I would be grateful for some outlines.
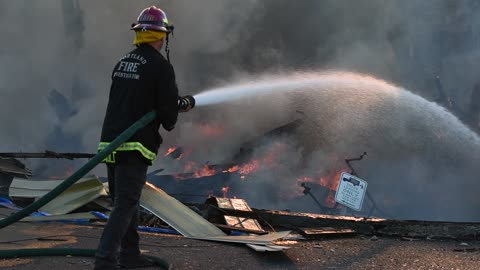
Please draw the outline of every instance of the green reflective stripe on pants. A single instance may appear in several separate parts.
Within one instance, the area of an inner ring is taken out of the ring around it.
[[[117,151],[138,151],[147,159],[152,161],[156,159],[156,154],[154,153],[138,142],[125,142],[120,145],[116,150]],[[109,145],[109,143],[107,142],[100,142],[99,144],[98,151],[101,151]],[[114,162],[113,158],[108,158],[104,161],[107,162]],[[106,160],[109,159],[111,160]]]
[[[115,163],[115,156],[116,152],[115,151],[113,152],[106,157],[102,162],[109,163]],[[99,151],[101,151],[100,149]]]

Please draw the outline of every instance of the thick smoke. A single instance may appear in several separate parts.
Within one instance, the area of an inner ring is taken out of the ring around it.
[[[0,29],[4,43],[0,52],[0,82],[1,151],[74,151],[95,152],[107,101],[111,69],[120,56],[132,49],[133,34],[128,28],[144,7],[154,4],[164,9],[176,27],[175,36],[171,41],[172,61],[176,69],[178,84],[183,94],[194,94],[206,89],[250,78],[259,74],[287,74],[301,70],[341,69],[370,74],[402,86],[446,107],[473,129],[478,131],[480,119],[477,99],[471,99],[473,90],[478,81],[476,72],[479,68],[478,4],[475,0],[452,1],[386,1],[378,0],[354,1],[321,1],[251,0],[247,1],[223,0],[188,1],[113,1],[46,0],[39,2],[19,0],[15,1],[0,1]],[[284,124],[299,117],[290,95],[276,97],[276,103],[267,103],[256,109],[243,111],[240,117],[223,118],[217,122],[218,115],[229,115],[229,106],[214,106],[210,108],[199,108],[192,113],[181,115],[177,129],[170,133],[165,133],[165,146],[183,145],[200,150],[192,152],[192,158],[199,162],[221,162],[227,160],[243,140],[262,135],[269,123],[272,127]],[[200,126],[209,126],[213,124],[224,128],[225,134],[203,136],[191,131]],[[324,134],[311,131],[320,141]],[[332,113],[321,110],[322,118]],[[245,103],[243,108],[251,108],[252,103]],[[415,160],[409,159],[403,162],[416,164]],[[338,141],[348,139],[337,134]],[[270,117],[263,117],[267,111]]]
[[[304,1],[297,3],[290,1],[229,1],[211,0],[194,3],[190,1],[137,1],[133,3],[110,1],[91,3],[74,0],[51,0],[40,3],[25,1],[2,2],[1,21],[2,39],[12,45],[3,47],[0,54],[3,63],[1,84],[2,98],[2,118],[6,131],[1,135],[5,150],[34,150],[40,148],[57,120],[45,98],[53,88],[69,98],[78,110],[77,116],[61,124],[67,133],[82,134],[81,142],[85,151],[94,148],[98,137],[108,90],[110,69],[118,58],[131,48],[132,33],[127,29],[143,7],[153,4],[163,7],[177,28],[171,45],[173,62],[177,70],[178,83],[183,93],[193,94],[219,83],[230,81],[238,76],[277,71],[294,71],[301,69],[341,68],[372,74],[414,90],[430,99],[435,99],[438,95],[434,78],[440,76],[444,91],[456,101],[460,111],[465,112],[469,107],[471,91],[477,79],[473,71],[478,70],[476,61],[478,37],[475,33],[480,20],[474,15],[479,6],[473,1],[437,1],[430,3],[387,3],[377,0],[364,1],[357,3],[344,3],[336,1]],[[10,121],[12,110],[20,121]],[[18,138],[26,138],[20,144]],[[35,117],[28,116],[35,111]]]
[[[330,170],[339,169],[337,163],[367,151],[367,157],[355,165],[357,173],[369,182],[371,194],[383,209],[395,218],[421,218],[451,220],[479,220],[477,209],[480,203],[475,191],[478,184],[477,165],[480,160],[480,138],[453,115],[438,105],[410,92],[372,77],[351,73],[305,73],[275,77],[259,80],[258,95],[223,105],[222,113],[210,121],[226,122],[225,126],[229,132],[228,136],[197,147],[198,152],[204,153],[227,141],[239,148],[243,140],[254,139],[254,133],[261,134],[299,117],[303,121],[287,140],[281,138],[274,143],[284,143],[288,146],[275,154],[282,162],[267,173],[272,186],[256,192],[267,194],[294,186],[296,178],[307,175],[319,176],[328,175]],[[261,146],[253,156],[261,159],[265,146]],[[224,88],[224,94],[242,85]],[[257,196],[255,202],[271,205],[261,200],[262,196]],[[249,123],[249,126],[240,126],[235,123]],[[248,91],[252,84],[243,84]],[[257,177],[262,180],[266,177],[264,173]],[[276,151],[271,144],[268,151]],[[234,123],[226,123],[233,118]],[[283,86],[278,86],[280,80]]]

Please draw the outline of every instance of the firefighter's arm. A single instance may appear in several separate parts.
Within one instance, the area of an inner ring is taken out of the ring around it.
[[[173,130],[177,121],[179,109],[178,106],[179,97],[178,94],[178,90],[175,78],[175,74],[172,66],[170,65],[164,69],[162,76],[164,80],[160,80],[159,90],[157,105],[157,111],[161,120],[162,125],[165,130],[169,131]]]

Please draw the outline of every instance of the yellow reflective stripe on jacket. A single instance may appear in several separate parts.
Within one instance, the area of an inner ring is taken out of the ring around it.
[[[156,154],[154,153],[138,142],[123,142],[113,153],[113,154],[117,151],[138,151],[147,159],[152,161],[156,159]],[[101,151],[107,147],[110,143],[108,142],[100,142],[99,144],[98,151]],[[113,156],[115,155],[111,155],[112,157],[108,156],[105,160],[105,162],[111,162],[109,163],[115,162]]]

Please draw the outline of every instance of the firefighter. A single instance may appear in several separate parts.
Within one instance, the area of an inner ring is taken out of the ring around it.
[[[121,58],[115,66],[111,76],[112,82],[98,150],[101,151],[121,133],[148,112],[154,110],[159,114],[156,119],[133,135],[130,139],[121,145],[108,157],[104,161],[107,165],[108,180],[110,195],[113,201],[113,209],[103,231],[95,256],[95,269],[113,269],[119,266],[126,268],[146,267],[154,264],[141,255],[139,247],[139,236],[137,232],[139,201],[142,189],[146,181],[147,168],[156,157],[162,139],[158,131],[161,126],[168,131],[174,129],[179,111],[187,111],[194,107],[194,100],[192,96],[179,97],[173,68],[169,61],[168,38],[174,27],[169,24],[166,14],[159,8],[151,6],[141,12],[136,23],[132,24],[132,28],[135,32],[135,38],[133,42],[136,48]],[[165,44],[167,59],[159,52]]]

